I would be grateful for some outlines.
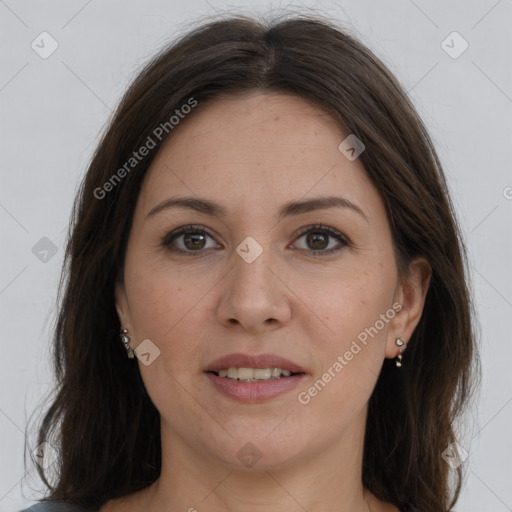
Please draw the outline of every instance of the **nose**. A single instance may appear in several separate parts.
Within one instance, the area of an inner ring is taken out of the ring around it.
[[[233,266],[223,280],[220,291],[220,298],[217,310],[218,319],[224,325],[229,326],[238,325],[246,331],[256,334],[281,327],[291,319],[290,290],[281,279],[275,262],[270,261],[270,249],[266,248],[257,259],[249,263],[235,252]]]

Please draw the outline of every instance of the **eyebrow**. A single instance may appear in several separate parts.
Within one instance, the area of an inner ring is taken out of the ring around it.
[[[300,201],[294,201],[284,204],[278,214],[279,220],[290,216],[294,216],[319,210],[323,210],[333,208],[348,208],[362,216],[367,221],[369,220],[361,208],[349,200],[343,197],[333,196],[327,196],[323,197],[318,197]],[[225,217],[227,213],[225,208],[219,204],[210,200],[204,198],[188,197],[179,197],[177,198],[170,198],[163,201],[150,210],[146,217],[151,217],[161,211],[173,208],[180,208],[189,209],[204,214],[221,218]]]

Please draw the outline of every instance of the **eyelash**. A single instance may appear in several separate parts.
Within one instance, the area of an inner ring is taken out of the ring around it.
[[[333,238],[337,239],[339,243],[338,247],[321,250],[317,250],[299,249],[302,251],[309,251],[316,257],[328,256],[342,250],[343,248],[351,245],[349,241],[344,235],[337,231],[324,225],[317,224],[308,226],[302,229],[297,238],[298,239],[307,234],[312,233],[318,233],[325,234]],[[197,257],[206,251],[202,250],[193,251],[171,248],[171,243],[180,236],[187,234],[205,234],[210,237],[213,238],[202,226],[196,225],[188,225],[166,235],[162,240],[162,245],[170,251],[181,253],[189,257]]]

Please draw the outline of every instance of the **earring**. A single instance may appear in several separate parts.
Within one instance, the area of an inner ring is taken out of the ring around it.
[[[120,334],[122,343],[123,343],[127,352],[128,358],[134,358],[134,350],[129,346],[130,338],[128,335],[128,331],[127,329],[123,329]]]
[[[402,354],[401,354],[403,349],[401,348],[405,345],[406,345],[405,341],[399,338],[397,338],[396,341],[396,345],[400,347],[399,353],[397,356],[397,360],[395,361],[396,367],[401,367],[402,365]]]

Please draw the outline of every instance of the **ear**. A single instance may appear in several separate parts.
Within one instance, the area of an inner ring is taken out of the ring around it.
[[[127,299],[126,292],[124,284],[121,280],[117,280],[115,287],[115,305],[118,315],[120,323],[121,329],[127,329],[130,333],[131,329],[131,325],[129,311],[129,307]]]
[[[387,358],[395,358],[398,354],[400,349],[396,344],[396,339],[399,338],[408,343],[422,315],[426,297],[429,287],[432,274],[432,270],[430,265],[424,257],[417,257],[410,262],[407,273],[403,277],[398,285],[395,297],[395,301],[403,306],[391,321],[386,344],[385,354]],[[402,353],[408,346],[406,345],[402,347]]]

